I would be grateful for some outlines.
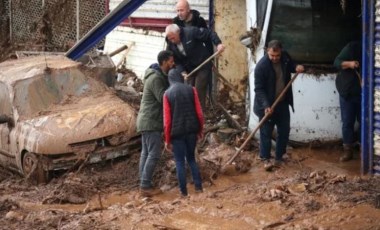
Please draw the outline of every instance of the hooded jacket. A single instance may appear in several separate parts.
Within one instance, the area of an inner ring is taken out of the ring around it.
[[[195,88],[183,83],[183,80],[181,74],[182,70],[173,69],[169,71],[169,78],[170,86],[164,94],[164,123],[165,143],[170,144],[172,138],[180,137],[189,134],[201,134],[203,130],[203,125],[204,123],[202,111],[197,92]]]
[[[137,119],[137,132],[150,131],[163,131],[163,104],[162,106],[164,92],[169,86],[168,80],[166,74],[162,72],[158,65],[152,65],[146,70],[143,81],[144,85],[143,94]]]

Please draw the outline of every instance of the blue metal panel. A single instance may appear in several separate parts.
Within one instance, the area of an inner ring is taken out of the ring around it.
[[[370,39],[373,38],[372,41],[370,40],[368,49],[371,62],[369,66],[372,71],[369,75],[373,77],[372,81],[369,81],[369,99],[370,111],[373,113],[368,115],[371,122],[369,128],[369,132],[373,135],[369,136],[370,143],[369,156],[369,170],[374,174],[380,175],[380,99],[380,42],[380,15],[374,13],[380,10],[379,0],[371,0],[370,3],[370,10],[369,15],[370,19]]]
[[[105,17],[92,29],[79,41],[64,55],[76,61],[79,58],[102,39],[112,30],[128,17],[147,0],[124,0],[123,2]]]
[[[363,64],[362,72],[363,82],[364,82],[362,90],[362,96],[361,127],[361,142],[362,150],[361,155],[362,153],[361,170],[363,175],[369,171],[369,151],[370,147],[369,140],[369,135],[368,129],[369,131],[368,116],[369,112],[368,105],[368,85],[369,79],[368,75],[369,69],[368,71],[369,53],[367,52],[368,46],[368,41],[369,35],[368,26],[369,24],[368,1],[363,1],[362,11],[362,66]]]

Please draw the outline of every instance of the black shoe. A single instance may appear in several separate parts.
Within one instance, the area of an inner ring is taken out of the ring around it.
[[[272,170],[274,166],[270,160],[265,160],[264,163],[264,170],[267,171],[271,171]]]

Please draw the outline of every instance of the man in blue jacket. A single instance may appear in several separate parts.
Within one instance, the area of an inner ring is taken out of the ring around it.
[[[169,86],[168,78],[167,75],[170,69],[174,67],[174,60],[172,52],[164,50],[158,54],[158,65],[152,65],[146,70],[144,78],[144,86],[142,99],[137,119],[137,131],[142,133],[142,148],[139,166],[140,190],[141,195],[148,197],[160,193],[160,190],[154,189],[152,183],[153,173],[161,154],[162,144],[163,120],[163,96],[166,90]]]
[[[278,104],[274,110],[271,109],[272,104],[281,93],[287,84],[291,79],[291,73],[295,72],[299,73],[304,71],[304,67],[300,65],[295,66],[289,54],[282,49],[282,45],[278,40],[273,40],[268,43],[267,53],[257,64],[255,70],[255,78],[254,82],[255,88],[254,111],[260,120],[267,114],[271,117],[264,123],[260,129],[260,157],[264,163],[264,169],[268,171],[272,170],[273,166],[279,166],[283,160],[283,154],[286,153],[286,147],[288,142],[290,129],[290,118],[289,105],[291,106],[294,113],[293,102],[293,95],[290,87],[283,98]],[[274,127],[275,125],[277,129],[277,135],[275,155],[275,165],[271,161],[271,140]]]

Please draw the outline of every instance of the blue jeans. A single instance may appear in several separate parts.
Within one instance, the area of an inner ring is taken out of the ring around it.
[[[361,119],[361,96],[356,96],[345,98],[341,96],[340,97],[340,105],[342,124],[342,128],[343,144],[353,144],[356,140],[355,141],[354,130],[355,122],[358,121],[360,125]]]
[[[275,125],[277,129],[276,147],[275,154],[275,159],[281,161],[284,153],[286,153],[286,147],[289,139],[290,125],[290,118],[289,105],[283,101],[278,104],[273,113],[266,122],[265,121],[260,130],[260,158],[264,160],[269,160],[271,157],[270,153],[271,149],[271,145],[272,133],[274,129]],[[260,117],[260,121],[261,121],[263,117]]]
[[[172,139],[173,153],[176,164],[176,168],[177,176],[179,184],[180,191],[183,195],[187,195],[186,176],[185,163],[185,159],[190,167],[194,184],[196,190],[202,190],[202,183],[199,170],[196,162],[194,153],[196,145],[197,138],[196,134],[189,134],[184,136],[178,137]]]
[[[161,132],[154,131],[142,132],[142,149],[140,159],[139,168],[140,188],[151,188],[153,187],[152,183],[153,173],[156,166],[160,158],[162,145],[162,141]]]

